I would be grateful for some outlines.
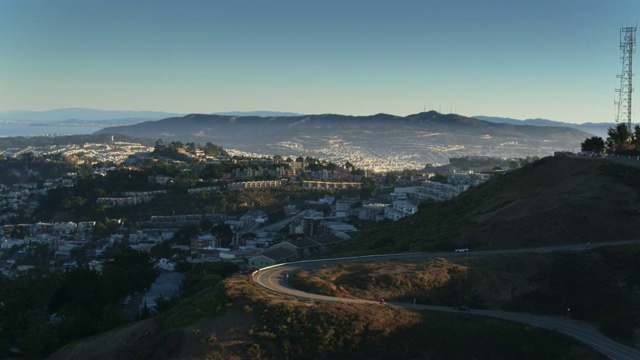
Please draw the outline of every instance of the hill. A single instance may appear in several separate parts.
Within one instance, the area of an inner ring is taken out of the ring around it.
[[[301,116],[305,114],[289,112],[267,111],[229,111],[227,112],[216,112],[211,115],[218,115],[241,116],[249,116],[268,117],[281,116],[285,117],[288,116]]]
[[[503,123],[517,125],[551,126],[569,127],[583,131],[603,138],[607,138],[607,130],[612,127],[615,127],[615,123],[587,123],[577,124],[538,118],[521,120],[517,119],[500,117],[476,115],[472,117],[481,120],[496,123]]]
[[[9,148],[21,148],[25,149],[31,147],[38,147],[54,145],[65,145],[72,144],[81,145],[87,143],[108,143],[112,141],[112,136],[108,134],[99,134],[97,135],[67,135],[54,137],[42,136],[38,136],[26,137],[22,136],[10,137],[0,137],[0,150],[5,150]],[[153,146],[155,142],[150,139],[139,138],[134,136],[119,135],[114,139],[118,141],[137,143],[147,146]]]
[[[89,122],[123,122],[118,120],[135,119],[140,121],[145,120],[160,119],[173,116],[178,116],[181,114],[152,111],[128,111],[106,110],[101,110],[81,108],[65,108],[42,111],[29,111],[25,110],[5,111],[0,112],[0,120],[7,121],[23,122],[54,123],[75,120]]]
[[[106,128],[96,133],[112,133],[174,141],[202,143],[209,141],[229,149],[255,153],[288,156],[309,156],[327,159],[337,163],[351,162],[358,166],[369,168],[374,164],[386,164],[387,169],[395,166],[394,170],[406,168],[422,168],[426,163],[447,164],[449,158],[480,154],[488,156],[507,157],[547,156],[558,150],[576,151],[590,134],[572,128],[497,124],[453,114],[445,115],[433,111],[402,117],[385,114],[366,116],[349,116],[332,114],[274,117],[205,115],[195,114],[139,123],[134,125]]]
[[[278,358],[301,359],[473,358],[482,359],[602,359],[593,350],[555,333],[517,324],[456,314],[420,313],[394,307],[318,302],[280,296],[251,283],[249,274],[241,274],[185,300],[176,307],[153,318],[68,346],[53,355],[51,359],[79,359],[87,357],[163,359],[178,358],[273,359]],[[385,223],[341,249],[344,254],[456,248],[508,248],[637,238],[640,233],[638,199],[640,168],[621,165],[614,160],[558,157],[546,158],[487,182],[448,202],[423,204],[418,214],[395,223]],[[640,252],[637,246],[629,250],[604,248],[577,254],[526,254],[471,258],[437,259],[411,264],[395,262],[372,265],[333,266],[313,274],[303,273],[293,274],[290,281],[298,287],[334,295],[395,299],[447,305],[465,302],[473,306],[560,315],[570,304],[576,317],[596,322],[605,332],[636,345],[640,340],[634,335],[640,316],[633,305],[638,299],[637,257]]]
[[[499,249],[635,239],[640,238],[640,204],[638,200],[640,188],[640,169],[637,161],[630,162],[637,167],[620,164],[624,159],[611,158],[601,159],[570,157],[547,157],[514,171],[506,173],[468,191],[449,201],[439,203],[427,201],[421,204],[419,213],[393,223],[382,224],[347,244],[342,250],[342,254],[380,252],[402,252],[412,250],[442,250],[447,251],[462,247],[473,249]]]
[[[99,358],[122,359],[384,359],[436,359],[459,358],[490,359],[605,359],[599,354],[582,344],[553,332],[536,329],[523,325],[456,314],[422,313],[391,306],[345,304],[329,302],[317,302],[282,297],[256,285],[244,274],[228,279],[214,289],[210,289],[183,301],[173,309],[149,319],[69,346],[52,355],[50,359],[72,359]]]

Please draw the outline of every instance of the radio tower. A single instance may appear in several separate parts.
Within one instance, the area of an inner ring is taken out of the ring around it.
[[[621,79],[620,88],[615,91],[619,93],[619,99],[616,103],[618,107],[616,119],[616,123],[626,122],[630,131],[631,131],[632,112],[632,91],[633,93],[632,80],[633,75],[632,68],[632,63],[633,53],[635,53],[636,37],[636,27],[623,27],[620,31],[620,43],[622,66],[622,73],[617,77]]]

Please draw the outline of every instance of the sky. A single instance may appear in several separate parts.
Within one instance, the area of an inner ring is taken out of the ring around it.
[[[577,123],[615,121],[621,65],[620,27],[637,25],[640,14],[640,0],[287,0],[0,0],[0,110],[45,110],[74,107],[108,110],[150,110],[184,113],[267,110],[314,114],[331,113],[351,115],[391,114],[404,116],[430,110],[468,116],[483,115],[521,119],[540,118]]]

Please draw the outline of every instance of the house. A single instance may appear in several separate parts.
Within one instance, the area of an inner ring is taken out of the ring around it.
[[[173,181],[173,178],[168,176],[162,175],[150,175],[148,178],[148,182],[151,184],[157,184],[166,185],[170,182]]]
[[[24,245],[26,240],[22,239],[4,239],[0,244],[0,249],[10,249],[14,246],[20,247]]]
[[[342,232],[336,234],[328,233],[314,237],[311,239],[317,243],[317,251],[322,254],[332,247],[351,238],[349,236]]]
[[[60,245],[56,251],[55,250],[54,256],[58,257],[69,258],[71,257],[71,254],[72,250],[76,248],[76,246],[70,245]]]
[[[191,253],[197,255],[202,249],[211,248],[216,248],[220,246],[219,242],[216,237],[211,234],[203,234],[205,235],[200,235],[192,237],[190,243]]]
[[[304,258],[309,257],[315,254],[319,251],[318,247],[318,243],[309,237],[301,238],[293,239],[276,245],[273,247],[285,247],[292,250],[296,251],[298,258]]]
[[[300,238],[280,243],[258,256],[249,259],[248,268],[259,268],[274,265],[278,263],[294,261],[300,259],[323,253],[330,248],[350,238],[349,236],[343,233],[325,234],[319,236]]]
[[[350,224],[344,222],[338,221],[324,221],[323,224],[324,227],[329,230],[330,233],[341,232],[357,232],[358,230],[356,227]]]
[[[356,188],[360,188],[361,184],[356,182],[335,182],[313,181],[303,181],[302,187],[306,189],[339,189]]]
[[[90,233],[92,232],[96,222],[94,221],[86,221],[84,222],[78,222],[77,225],[77,231],[79,232]]]
[[[248,268],[259,268],[274,265],[279,263],[297,260],[297,251],[289,248],[283,247],[275,247],[265,251],[260,255],[249,259]]]
[[[335,212],[336,216],[342,217],[346,217],[347,216],[349,211],[356,202],[356,201],[348,199],[341,199],[336,201],[335,208]]]

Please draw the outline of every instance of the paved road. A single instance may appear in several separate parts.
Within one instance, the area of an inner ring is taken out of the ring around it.
[[[339,263],[385,261],[392,260],[465,256],[475,256],[491,254],[520,253],[532,252],[577,251],[602,246],[617,246],[633,244],[639,244],[640,240],[612,242],[525,249],[507,250],[478,251],[466,253],[420,253],[379,255],[345,258],[315,260],[281,264],[261,269],[253,273],[253,281],[269,289],[283,294],[315,300],[328,301],[336,301],[354,303],[370,303],[377,304],[379,300],[353,299],[339,298],[308,293],[295,289],[288,285],[288,275],[299,270],[308,270],[325,265]],[[596,327],[591,324],[564,317],[541,316],[521,313],[475,309],[464,314],[486,316],[520,322],[543,328],[555,330],[575,338],[591,346],[610,358],[617,360],[635,360],[640,359],[640,350],[629,347],[616,342],[603,335]],[[391,303],[392,305],[421,310],[452,312],[460,312],[448,307],[417,304],[397,303]]]

